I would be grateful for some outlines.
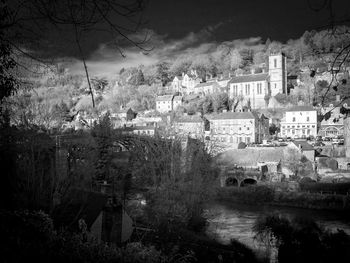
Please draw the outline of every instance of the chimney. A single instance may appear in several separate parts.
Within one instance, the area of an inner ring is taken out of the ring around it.
[[[336,95],[336,102],[340,102],[340,95]]]

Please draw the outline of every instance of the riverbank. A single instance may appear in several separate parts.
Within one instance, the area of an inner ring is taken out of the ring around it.
[[[261,185],[253,185],[255,186],[241,187],[225,187],[218,189],[216,196],[216,201],[226,201],[230,202],[254,205],[258,204],[278,206],[294,207],[301,208],[338,211],[350,211],[350,195],[329,194],[313,193],[294,191],[278,191],[269,186]]]

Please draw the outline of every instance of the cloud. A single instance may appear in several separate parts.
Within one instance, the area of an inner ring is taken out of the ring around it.
[[[105,43],[100,44],[97,50],[92,53],[87,60],[87,65],[91,76],[106,76],[113,77],[123,68],[132,67],[136,67],[140,65],[148,66],[164,60],[173,60],[181,56],[193,56],[201,54],[209,54],[215,51],[221,43],[217,43],[214,39],[216,30],[231,21],[227,21],[218,23],[214,25],[210,25],[196,32],[191,32],[180,39],[172,39],[165,35],[158,34],[152,30],[147,29],[127,36],[144,48],[142,49],[130,44],[124,39],[119,38],[113,42]],[[255,45],[262,42],[260,36],[255,38],[241,39],[225,42],[226,45],[234,47],[247,46]],[[73,74],[81,74],[85,71],[81,62],[77,60],[69,66],[70,70]],[[115,47],[117,43],[118,48]]]

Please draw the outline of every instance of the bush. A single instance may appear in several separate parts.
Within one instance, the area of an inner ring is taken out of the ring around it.
[[[245,149],[247,147],[246,143],[242,142],[241,141],[238,145],[238,149]]]
[[[345,195],[350,192],[350,183],[313,183],[309,182],[307,183],[301,183],[300,186],[301,190],[304,191],[313,192],[317,192],[332,193],[341,194]]]

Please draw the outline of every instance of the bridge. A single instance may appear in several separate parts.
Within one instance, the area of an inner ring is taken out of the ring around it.
[[[225,167],[221,167],[220,178],[220,183],[221,187],[231,186],[232,187],[243,187],[245,186],[257,184],[261,177],[261,173],[262,172],[257,169],[253,168],[242,168],[228,169]]]

